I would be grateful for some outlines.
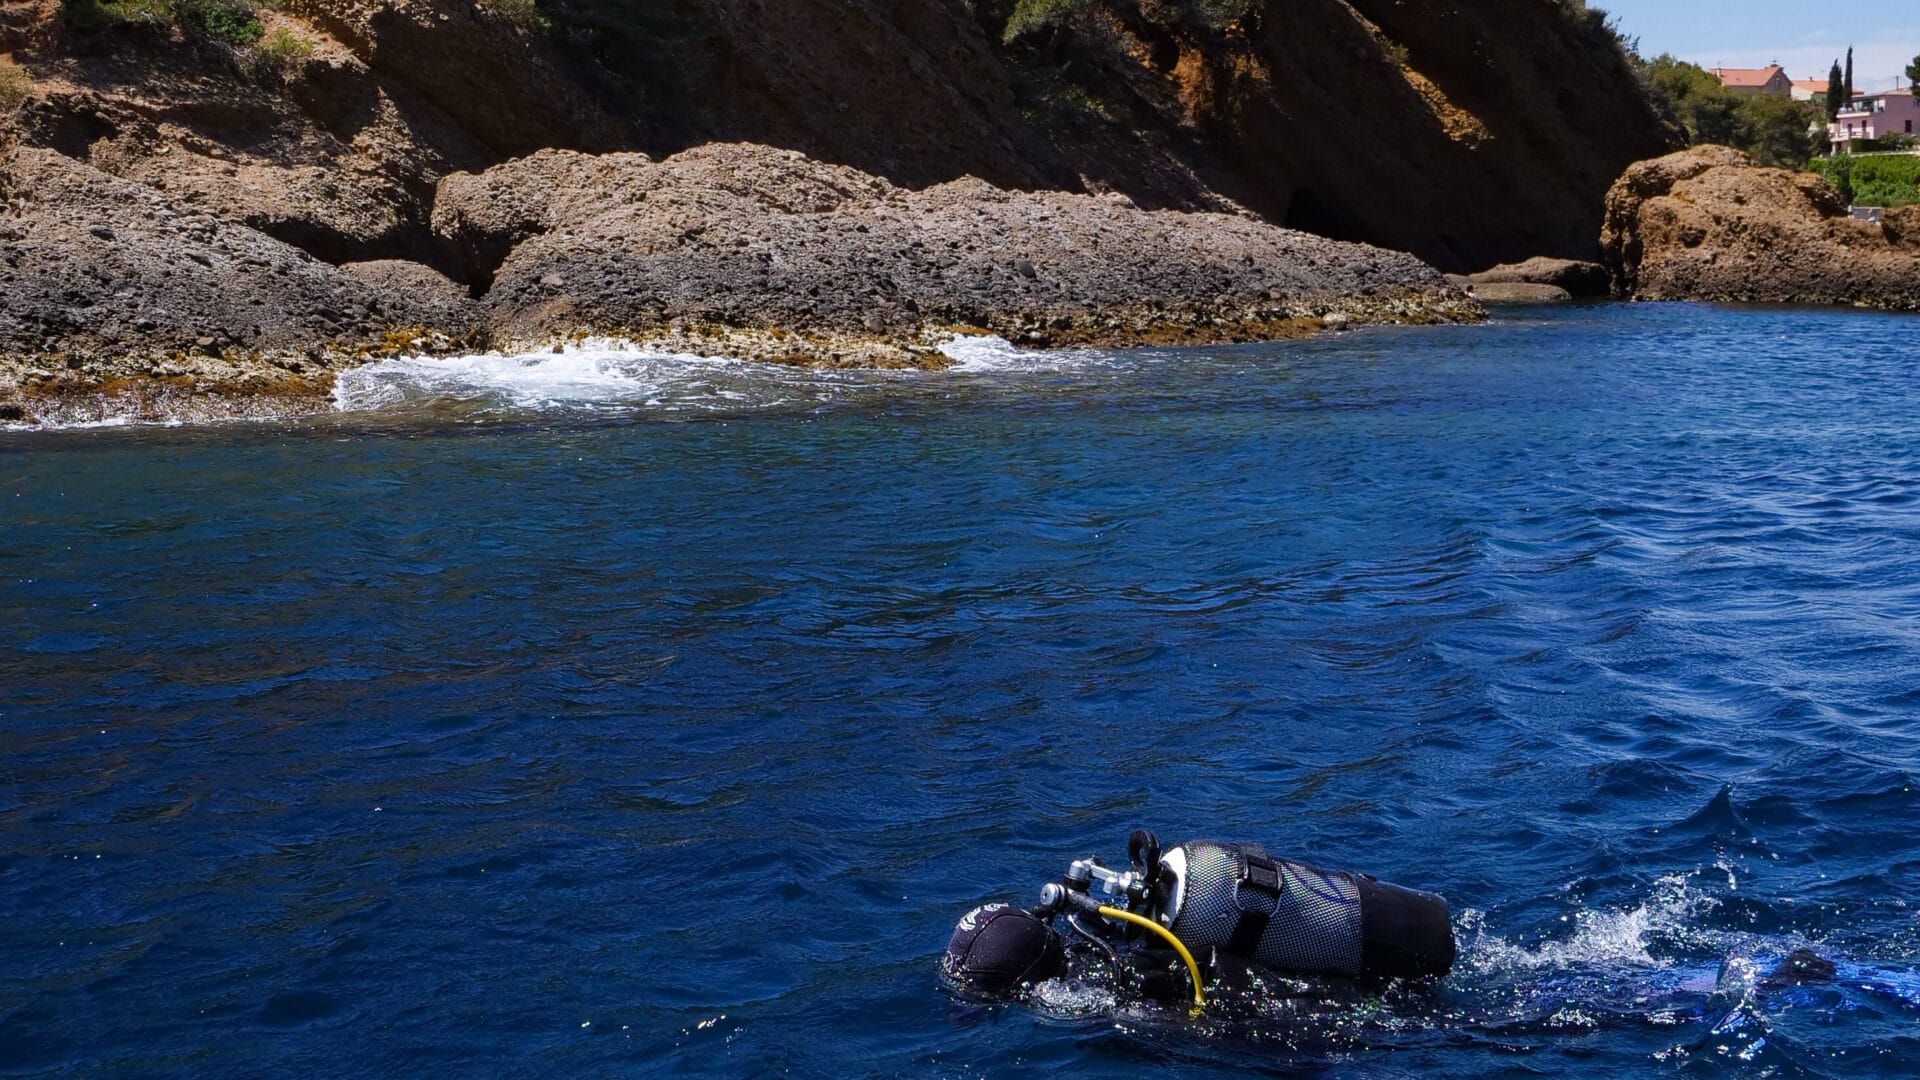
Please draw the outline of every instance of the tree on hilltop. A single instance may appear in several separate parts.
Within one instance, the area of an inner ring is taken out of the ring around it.
[[[1826,99],[1826,112],[1829,123],[1835,122],[1839,111],[1844,105],[1847,95],[1842,69],[1837,58],[1831,68]]]
[[[1699,66],[1679,60],[1668,54],[1663,54],[1646,63],[1643,78],[1656,101],[1685,128],[1691,144],[1733,145],[1737,140],[1739,98],[1725,89],[1720,80]]]
[[[1799,169],[1826,144],[1825,131],[1816,129],[1817,114],[1810,105],[1784,97],[1757,95],[1742,100],[1738,108],[1735,144],[1763,165]]]

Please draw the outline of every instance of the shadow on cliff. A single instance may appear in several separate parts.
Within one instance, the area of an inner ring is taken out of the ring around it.
[[[435,185],[450,172],[475,172],[539,149],[640,150],[658,158],[707,142],[760,142],[920,188],[972,174],[1004,188],[1123,193],[1145,208],[1246,209],[1290,227],[1411,252],[1444,269],[1466,270],[1540,254],[1593,258],[1606,187],[1627,165],[1671,148],[1616,44],[1585,32],[1560,3],[1504,0],[1049,0],[1047,20],[1019,17],[1018,0],[549,0],[522,9],[452,0],[291,0],[259,12],[268,24],[312,43],[306,55],[270,59],[171,27],[137,23],[79,30],[60,19],[58,0],[0,0],[0,25],[40,77],[39,92],[12,124],[13,136],[228,216],[335,264],[401,257],[461,273],[430,230]],[[461,276],[479,292],[485,272]]]

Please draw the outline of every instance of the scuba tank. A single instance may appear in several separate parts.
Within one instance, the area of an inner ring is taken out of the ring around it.
[[[1214,949],[1280,971],[1301,974],[1329,974],[1369,979],[1442,978],[1450,972],[1456,953],[1448,904],[1439,896],[1378,881],[1365,874],[1331,871],[1268,855],[1258,845],[1200,840],[1180,845],[1160,854],[1151,833],[1137,832],[1128,846],[1161,922],[1191,950]]]

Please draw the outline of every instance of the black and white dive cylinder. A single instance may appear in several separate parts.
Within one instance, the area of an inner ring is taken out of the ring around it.
[[[1209,948],[1280,971],[1368,978],[1441,978],[1450,972],[1456,953],[1448,905],[1442,897],[1381,882],[1367,875],[1332,871],[1269,856],[1258,845],[1196,841],[1170,848],[1161,856],[1154,891],[1161,900],[1159,920],[1193,952]]]

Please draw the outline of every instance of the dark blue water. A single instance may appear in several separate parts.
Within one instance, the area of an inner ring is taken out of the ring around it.
[[[290,424],[0,435],[0,1071],[8,1075],[977,1075],[1706,1076],[1920,1076],[1920,1009],[1869,994],[1800,992],[1689,1009],[1649,997],[1667,974],[1797,944],[1889,969],[1920,967],[1920,359],[1915,319],[1860,313],[1619,306],[1525,312],[1488,327],[1365,332],[1306,343],[1179,353],[992,358],[943,376],[823,376],[665,362],[371,374],[348,403],[381,408]],[[1079,855],[1121,857],[1131,828],[1239,840],[1446,893],[1459,917],[1462,967],[1429,1008],[1332,1039],[1183,1028],[1176,1018],[965,1006],[942,991],[933,964],[957,915],[986,899],[1025,899]]]

